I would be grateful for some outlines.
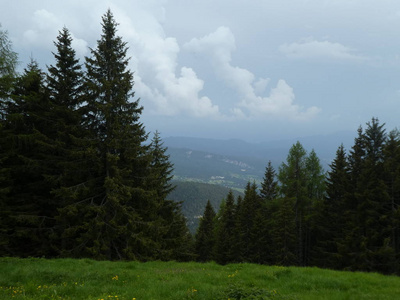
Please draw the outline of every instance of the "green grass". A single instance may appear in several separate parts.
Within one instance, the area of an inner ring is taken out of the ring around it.
[[[53,260],[39,259],[0,258],[0,299],[115,299],[119,300],[128,299],[230,299],[398,299],[400,292],[400,277],[383,275],[372,273],[358,273],[342,272],[312,268],[298,268],[294,267],[262,266],[250,264],[234,264],[223,266],[212,263],[203,264],[195,263],[160,262],[112,262],[88,260],[58,259]]]

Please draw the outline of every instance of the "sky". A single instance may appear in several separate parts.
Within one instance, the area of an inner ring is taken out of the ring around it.
[[[129,45],[130,68],[134,73],[134,94],[144,108],[141,118],[148,132],[160,131],[162,137],[181,136],[223,139],[238,139],[255,142],[328,134],[344,131],[353,131],[355,136],[358,127],[377,117],[389,131],[399,126],[400,96],[400,1],[396,0],[252,0],[190,0],[71,0],[67,1],[41,0],[1,0],[0,20],[1,30],[6,30],[20,61],[19,70],[23,69],[33,57],[44,70],[54,63],[54,43],[60,30],[66,26],[73,36],[73,46],[81,63],[90,55],[90,48],[95,48],[101,33],[101,18],[109,8],[119,24],[117,33]]]

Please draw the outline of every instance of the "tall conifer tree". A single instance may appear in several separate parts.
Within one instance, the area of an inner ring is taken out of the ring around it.
[[[336,156],[330,166],[330,170],[327,174],[326,181],[326,194],[320,211],[316,221],[318,225],[316,236],[318,241],[316,250],[314,252],[314,257],[313,262],[319,266],[331,268],[344,268],[343,264],[344,260],[339,254],[338,245],[342,244],[347,231],[346,225],[349,214],[346,210],[346,198],[349,191],[349,167],[345,150],[342,144],[336,151]]]
[[[307,208],[311,204],[307,194],[307,184],[306,161],[306,152],[300,142],[298,142],[292,146],[287,157],[287,162],[282,164],[280,168],[278,177],[281,184],[281,192],[285,198],[292,199],[294,200],[294,207],[296,228],[297,244],[296,250],[298,262],[300,265],[304,265],[306,261],[305,259],[307,255],[305,247],[305,234],[307,230],[305,222]]]
[[[53,185],[46,177],[54,171],[50,157],[54,156],[54,148],[48,134],[52,124],[49,118],[50,104],[44,86],[44,75],[36,62],[32,60],[23,73],[17,80],[12,99],[7,105],[6,118],[3,122],[2,135],[0,139],[1,157],[0,157],[2,173],[7,180],[1,182],[6,212],[5,229],[3,238],[8,241],[5,251],[8,255],[27,256],[46,256],[53,255],[53,251],[49,246],[48,242],[54,223],[56,209],[51,192]]]
[[[235,261],[236,257],[236,251],[238,246],[236,240],[237,231],[236,233],[236,225],[237,225],[235,220],[236,216],[236,207],[234,197],[232,191],[230,191],[227,196],[226,200],[221,203],[219,214],[219,218],[218,223],[216,229],[216,241],[214,251],[214,257],[216,262],[222,264],[230,263]]]
[[[396,255],[394,263],[395,273],[400,274],[400,134],[398,130],[392,130],[389,134],[384,150],[384,168],[385,180],[388,191],[389,201],[386,206],[385,209],[389,218],[388,222],[389,224],[391,234],[390,245],[395,251]]]
[[[203,262],[210,261],[212,258],[215,241],[214,232],[214,226],[215,218],[216,214],[210,202],[211,201],[207,201],[206,207],[196,233],[195,240],[195,252],[197,256],[197,261]]]
[[[265,201],[270,201],[276,198],[278,194],[278,184],[276,180],[276,173],[271,163],[271,161],[269,161],[265,171],[263,181],[261,184],[260,197]]]
[[[86,58],[86,69],[84,89],[86,105],[85,124],[90,131],[96,146],[93,153],[97,159],[92,162],[96,168],[91,176],[95,179],[90,188],[91,196],[86,198],[86,205],[76,212],[81,216],[81,223],[76,225],[73,233],[78,235],[74,249],[79,249],[79,255],[102,259],[122,259],[126,258],[147,259],[153,255],[155,246],[154,242],[144,233],[149,231],[139,214],[147,209],[150,197],[149,193],[142,188],[146,177],[146,171],[149,161],[145,154],[147,150],[142,144],[147,138],[144,128],[139,119],[142,109],[139,105],[139,100],[132,100],[133,74],[128,68],[127,46],[117,34],[117,25],[110,10],[102,17],[102,34],[96,48],[91,50],[92,56]]]
[[[155,258],[164,259],[187,260],[193,257],[192,241],[186,224],[186,220],[181,211],[181,204],[168,199],[168,194],[176,188],[172,183],[173,164],[169,160],[169,155],[166,154],[168,148],[164,147],[158,131],[156,131],[149,147],[149,154],[151,159],[145,187],[152,194],[151,202],[153,206],[149,207],[148,211],[141,214],[145,221],[149,221],[154,230],[151,231],[151,238],[157,241],[158,250],[156,254]]]

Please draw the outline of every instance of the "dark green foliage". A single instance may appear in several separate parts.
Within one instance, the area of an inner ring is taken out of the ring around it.
[[[254,253],[261,251],[257,248],[259,248],[258,241],[252,238],[253,234],[258,234],[258,232],[253,232],[261,226],[260,222],[262,218],[261,214],[262,206],[261,199],[257,192],[257,187],[255,183],[251,184],[249,181],[245,190],[245,194],[241,202],[240,206],[240,210],[237,211],[237,216],[238,220],[237,230],[238,246],[240,250],[240,261],[251,261],[252,257],[256,260],[259,254]],[[256,216],[259,215],[257,219],[259,223],[255,224]]]
[[[24,72],[17,80],[12,99],[6,107],[7,116],[2,123],[2,134],[0,139],[1,157],[0,155],[2,177],[6,180],[1,182],[2,197],[5,216],[2,241],[6,241],[2,252],[11,255],[28,256],[36,254],[41,255],[50,255],[52,251],[46,243],[51,233],[56,209],[50,192],[54,184],[46,178],[54,172],[52,161],[47,158],[54,155],[54,146],[48,136],[52,121],[49,119],[50,103],[44,88],[44,74],[39,68],[36,62],[32,61],[27,67]]]
[[[341,145],[336,152],[336,156],[331,165],[326,177],[326,195],[320,209],[316,220],[317,226],[316,233],[317,243],[314,255],[313,263],[323,267],[334,268],[343,267],[344,258],[339,253],[338,247],[337,243],[343,236],[348,229],[346,226],[346,221],[350,213],[346,213],[346,199],[349,187],[349,166],[343,145]]]
[[[282,265],[286,266],[298,264],[297,245],[298,242],[295,218],[295,212],[294,208],[296,203],[293,198],[284,197],[273,201],[271,210],[272,211],[270,225],[271,230],[272,252],[272,264],[277,265]]]
[[[308,251],[306,243],[306,236],[308,228],[306,226],[306,212],[308,211],[310,204],[310,200],[308,197],[308,186],[306,168],[306,152],[302,145],[298,142],[289,150],[289,154],[287,158],[287,163],[283,163],[279,171],[279,179],[281,183],[281,193],[286,197],[294,200],[294,207],[297,236],[297,244],[296,249],[297,259],[300,265],[304,265],[306,262],[306,258],[308,255]]]
[[[273,247],[271,239],[271,231],[270,223],[268,222],[271,218],[270,211],[266,204],[262,203],[261,207],[255,211],[253,218],[253,222],[252,227],[250,233],[249,250],[248,261],[255,263],[268,264],[271,260],[271,250]]]
[[[173,182],[176,187],[169,195],[169,199],[182,203],[182,211],[187,219],[187,224],[190,231],[194,236],[199,225],[199,221],[204,212],[204,208],[209,200],[213,207],[220,207],[221,201],[225,198],[230,189],[219,185],[185,181],[175,181]],[[241,193],[233,190],[234,197],[238,197]]]
[[[276,180],[276,173],[271,163],[271,161],[269,161],[265,171],[263,183],[262,181],[261,186],[260,194],[261,198],[266,201],[270,201],[276,198],[278,194],[278,184]]]
[[[228,194],[226,199],[221,205],[219,214],[217,215],[216,234],[216,239],[214,251],[214,258],[216,262],[221,264],[225,264],[233,262],[237,259],[236,252],[237,243],[236,220],[236,207],[234,197],[231,191]]]
[[[75,52],[71,47],[72,39],[68,29],[64,27],[60,32],[55,43],[57,52],[53,54],[55,58],[55,66],[48,67],[47,82],[47,89],[52,106],[51,119],[53,120],[51,138],[57,151],[52,160],[57,171],[48,178],[54,183],[53,194],[58,207],[57,224],[52,240],[53,246],[62,253],[71,247],[64,233],[71,228],[67,221],[67,213],[71,215],[70,206],[86,197],[85,187],[89,186],[90,173],[93,169],[93,165],[86,154],[95,148],[91,144],[85,129],[82,125],[83,117],[82,107],[83,99],[82,87],[83,73]]]
[[[86,70],[84,74],[71,46],[72,39],[66,27],[60,32],[56,42],[55,65],[49,67],[47,77],[33,61],[10,89],[4,93],[9,99],[2,101],[1,112],[0,161],[1,255],[90,257],[97,259],[168,259],[187,260],[193,257],[192,242],[180,204],[167,199],[174,186],[170,182],[173,167],[157,132],[150,145],[145,145],[147,134],[139,120],[142,109],[139,105],[139,100],[133,100],[133,73],[128,69],[127,46],[116,34],[116,24],[109,10],[102,18],[103,33],[95,49],[91,49],[92,56],[86,59]]]
[[[389,133],[384,150],[384,176],[388,194],[389,200],[385,209],[387,213],[389,226],[391,233],[390,244],[398,255],[400,252],[400,136],[399,131],[395,130]],[[396,259],[396,265],[399,266],[399,256]]]
[[[11,42],[6,31],[2,30],[0,24],[0,255],[7,253],[4,248],[9,242],[9,234],[6,228],[7,220],[9,218],[6,200],[7,195],[10,191],[11,185],[9,173],[10,169],[5,164],[7,159],[6,150],[9,145],[9,139],[12,133],[9,127],[6,131],[8,109],[11,99],[11,94],[16,74],[15,75],[15,70],[17,62],[17,54],[13,51]]]
[[[163,147],[163,143],[162,142],[158,131],[156,131],[153,138],[151,142],[149,151],[152,159],[150,163],[151,173],[148,177],[147,181],[147,185],[148,189],[153,190],[157,193],[157,197],[161,199],[165,199],[176,187],[170,182],[173,178],[172,171],[173,173],[173,166],[169,159],[169,155],[166,154],[167,148]]]
[[[214,226],[216,214],[210,202],[211,201],[207,201],[207,205],[206,205],[204,213],[202,217],[197,231],[195,237],[195,252],[197,256],[197,261],[203,262],[210,261],[212,257],[215,242],[215,238],[214,236],[215,230]]]
[[[87,154],[93,163],[93,172],[89,182],[90,192],[84,199],[75,199],[64,213],[71,220],[75,221],[62,235],[71,239],[70,251],[72,255],[86,256],[101,259],[147,259],[155,256],[159,245],[157,238],[158,221],[155,216],[159,202],[152,191],[146,189],[147,170],[151,160],[151,155],[147,154],[147,147],[141,144],[148,138],[139,119],[142,109],[139,105],[139,100],[132,101],[133,73],[127,69],[129,60],[126,56],[127,47],[120,37],[116,35],[117,25],[109,10],[102,18],[102,35],[95,49],[91,49],[92,57],[86,58],[86,70],[84,88],[86,105],[83,125],[90,131],[90,137],[94,142],[93,152]]]
[[[319,235],[321,236],[316,257],[320,257],[318,265],[332,268],[369,271],[378,271],[384,273],[399,273],[398,230],[398,171],[400,159],[398,154],[399,148],[398,136],[393,132],[387,136],[384,127],[376,118],[372,118],[371,122],[368,121],[365,132],[360,128],[347,161],[343,148],[339,148],[336,158],[328,175],[327,186],[327,197],[320,213]],[[324,264],[322,255],[327,256]]]

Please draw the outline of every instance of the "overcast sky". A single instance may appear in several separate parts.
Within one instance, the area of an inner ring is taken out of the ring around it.
[[[55,50],[53,42],[64,25],[69,29],[74,39],[73,46],[82,62],[89,53],[88,47],[95,48],[101,33],[101,17],[109,7],[119,25],[118,34],[128,43],[132,69],[135,73],[135,92],[144,107],[142,119],[148,131],[159,130],[163,136],[181,136],[243,139],[249,141],[262,141],[325,134],[346,130],[355,131],[375,116],[387,125],[388,130],[399,126],[400,98],[400,1],[396,0],[252,0],[248,1],[228,0],[118,0],[70,0],[66,1],[42,0],[1,0],[0,21],[3,30],[7,30],[15,51],[19,54],[20,68],[24,68],[33,56],[43,69],[55,62],[51,52]]]

